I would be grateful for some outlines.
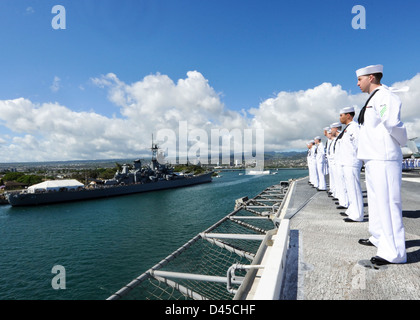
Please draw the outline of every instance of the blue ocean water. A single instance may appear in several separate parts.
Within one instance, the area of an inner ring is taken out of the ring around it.
[[[105,299],[198,234],[228,214],[233,210],[236,199],[244,196],[253,197],[266,188],[281,181],[306,176],[308,170],[280,169],[276,175],[253,176],[241,175],[236,172],[223,172],[221,178],[215,178],[212,183],[177,189],[95,200],[33,207],[22,207],[0,206],[0,300],[20,299],[41,300],[58,300]],[[51,282],[57,282],[58,276],[65,278],[65,282],[58,281],[66,289],[54,289]],[[64,272],[52,273],[53,266],[62,266]]]

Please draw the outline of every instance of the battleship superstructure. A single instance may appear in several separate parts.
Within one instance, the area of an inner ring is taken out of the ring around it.
[[[32,186],[25,190],[17,192],[9,192],[6,196],[9,202],[13,206],[21,206],[36,205],[101,198],[144,192],[182,187],[205,183],[212,181],[212,172],[208,172],[196,175],[175,173],[173,168],[170,165],[162,164],[157,160],[158,146],[152,143],[152,159],[151,164],[143,167],[140,160],[135,160],[131,170],[127,164],[123,165],[121,170],[117,171],[112,179],[106,180],[101,184],[85,186],[77,182],[73,185],[68,183],[60,185],[60,180],[55,180],[56,184],[49,184],[43,183],[38,185]]]

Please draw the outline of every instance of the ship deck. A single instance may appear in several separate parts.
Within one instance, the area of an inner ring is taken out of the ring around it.
[[[334,202],[325,192],[320,192],[310,186],[307,178],[295,181],[295,185],[289,200],[284,218],[289,224],[289,243],[286,261],[282,279],[282,289],[280,295],[273,299],[297,300],[403,300],[420,299],[420,176],[418,172],[403,173],[402,191],[403,209],[403,219],[406,233],[407,263],[382,266],[378,269],[373,269],[362,266],[363,262],[376,255],[376,248],[363,246],[357,243],[360,238],[369,238],[368,225],[368,212],[366,191],[362,174],[362,187],[365,205],[365,221],[358,223],[345,223]],[[251,292],[247,299],[254,299]],[[266,261],[271,258],[265,257]]]

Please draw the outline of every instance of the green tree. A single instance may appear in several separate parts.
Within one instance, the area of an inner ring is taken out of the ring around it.
[[[116,168],[106,168],[108,169],[103,169],[99,170],[99,174],[98,177],[102,179],[110,179],[114,177],[116,170]]]
[[[41,176],[35,175],[24,175],[20,177],[15,181],[29,185],[33,185],[42,182],[43,178]]]
[[[18,181],[16,180],[25,175],[23,174],[25,173],[18,172],[9,172],[5,174],[3,178],[4,181]]]

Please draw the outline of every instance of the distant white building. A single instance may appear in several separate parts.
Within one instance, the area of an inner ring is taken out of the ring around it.
[[[76,180],[49,180],[51,181],[47,181],[28,187],[28,193],[34,193],[38,191],[58,191],[63,188],[69,190],[76,190],[79,188],[83,188],[84,186],[83,184]]]

